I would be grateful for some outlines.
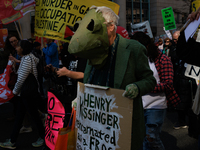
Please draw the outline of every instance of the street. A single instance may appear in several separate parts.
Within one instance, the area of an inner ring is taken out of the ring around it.
[[[173,129],[173,125],[174,125],[176,121],[177,115],[174,111],[168,111],[165,120],[162,130],[161,134],[161,138],[165,147],[166,150],[197,150],[198,143],[197,140],[189,136],[188,135],[188,129],[181,129],[177,130]],[[13,107],[11,103],[5,103],[7,104],[0,105],[0,142],[3,142],[10,137],[10,135],[14,121],[7,121],[6,118],[11,116]],[[33,132],[20,134],[18,139],[17,142],[17,150],[41,150],[42,148],[43,147],[37,148],[32,148],[31,143],[36,141],[37,139],[37,134],[35,126],[33,124]],[[0,150],[3,150],[3,148],[0,148]]]

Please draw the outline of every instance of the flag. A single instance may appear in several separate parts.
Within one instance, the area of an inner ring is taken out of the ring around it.
[[[73,36],[74,34],[67,25],[66,27],[64,37],[65,40],[70,41],[70,39],[72,38],[72,34]]]
[[[0,103],[4,103],[8,101],[14,96],[12,92],[8,87],[8,83],[10,78],[10,74],[12,71],[12,62],[10,61],[8,61],[8,64],[4,71],[4,73],[0,74]]]
[[[21,18],[27,13],[33,11],[35,11],[34,6],[35,8],[35,0],[0,0],[0,9],[1,11],[0,16],[0,20],[3,24],[7,24],[17,20]]]

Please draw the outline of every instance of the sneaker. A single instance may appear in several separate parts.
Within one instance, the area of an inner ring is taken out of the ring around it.
[[[15,143],[11,143],[11,139],[7,139],[6,142],[2,143],[0,143],[0,147],[5,148],[12,149],[16,149],[16,144]]]
[[[42,138],[38,138],[38,140],[36,142],[32,143],[32,146],[35,147],[39,147],[43,145],[44,141]]]
[[[187,125],[181,125],[178,123],[172,128],[177,129],[182,129],[180,128],[184,129],[188,127]]]
[[[32,132],[32,127],[24,127],[24,126],[20,129],[20,133],[27,133]]]

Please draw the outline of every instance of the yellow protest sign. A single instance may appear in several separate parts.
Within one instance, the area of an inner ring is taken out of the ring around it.
[[[195,12],[200,6],[200,1],[199,0],[195,0],[197,1],[192,2],[192,11]]]
[[[35,35],[41,37],[45,37],[58,40],[66,41],[66,36],[64,35],[68,33],[69,32],[65,29],[67,25],[72,26],[74,25],[76,21],[82,20],[82,19],[92,5],[99,6],[105,6],[111,8],[117,15],[119,12],[119,5],[113,2],[105,0],[53,0],[36,0],[35,17]]]

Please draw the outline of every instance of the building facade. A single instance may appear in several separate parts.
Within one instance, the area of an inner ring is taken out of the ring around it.
[[[130,24],[133,23],[133,24],[149,20],[154,37],[160,35],[165,34],[165,33],[163,29],[164,26],[161,11],[163,9],[171,6],[173,8],[176,25],[177,29],[175,30],[178,30],[183,26],[186,21],[187,17],[191,10],[190,8],[191,2],[191,0],[120,0],[119,4],[119,0],[110,0],[117,3],[121,6],[121,4],[125,5],[126,9],[126,11],[122,11],[120,7],[119,16],[121,16],[120,18],[119,25],[124,27],[129,31],[129,33],[131,29]],[[124,18],[126,19],[125,22],[126,22],[125,27],[124,24]],[[120,19],[123,17],[123,20]]]

